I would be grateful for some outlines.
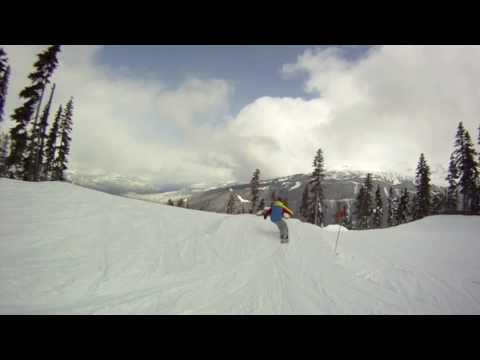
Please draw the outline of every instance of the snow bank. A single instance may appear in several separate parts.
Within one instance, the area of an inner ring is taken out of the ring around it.
[[[332,225],[328,225],[325,227],[323,227],[323,230],[328,231],[338,232],[340,227],[340,231],[348,231],[348,229],[340,225],[330,224]]]

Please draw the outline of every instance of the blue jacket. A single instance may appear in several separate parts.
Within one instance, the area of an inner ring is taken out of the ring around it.
[[[287,207],[280,201],[275,201],[272,205],[272,207],[265,213],[264,218],[265,218],[270,215],[271,219],[271,221],[275,223],[281,220],[282,220],[284,212],[289,213],[292,217],[293,215],[293,211]]]

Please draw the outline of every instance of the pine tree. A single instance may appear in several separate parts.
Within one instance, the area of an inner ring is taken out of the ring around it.
[[[377,189],[375,193],[375,205],[373,217],[373,224],[375,228],[379,228],[383,227],[383,203],[380,190],[380,186],[377,186]]]
[[[366,229],[367,227],[367,216],[365,216],[365,201],[366,197],[365,196],[366,190],[364,185],[363,184],[360,188],[355,201],[355,211],[356,219],[355,224],[356,228],[361,229]]]
[[[324,161],[322,149],[318,149],[315,157],[313,163],[314,170],[311,176],[309,183],[311,186],[312,197],[309,201],[309,214],[308,218],[311,223],[316,225],[323,226],[324,219],[323,206],[324,195],[323,194],[323,181],[325,176],[324,165]]]
[[[458,193],[457,188],[458,184],[457,183],[458,176],[457,167],[455,161],[454,155],[452,152],[450,159],[448,173],[446,180],[448,181],[447,197],[446,202],[446,208],[448,212],[453,212],[457,210]]]
[[[250,213],[255,213],[258,199],[259,188],[259,184],[260,170],[256,169],[254,172],[253,176],[250,183],[251,196],[252,208],[251,207]]]
[[[8,61],[7,56],[3,48],[0,48],[0,123],[2,122],[4,113],[4,108],[6,101],[8,85],[10,74],[10,66],[8,65]]]
[[[356,205],[357,226],[361,229],[368,229],[371,225],[370,218],[373,212],[372,196],[371,193],[373,187],[371,174],[367,172],[367,175],[364,184],[360,189],[356,199]]]
[[[2,177],[7,175],[6,166],[6,161],[8,154],[9,139],[8,134],[4,133],[0,135],[0,176],[3,176]]]
[[[259,208],[260,209],[263,211],[265,207],[265,201],[263,197],[260,201]]]
[[[41,117],[39,126],[40,130],[39,134],[40,140],[39,146],[36,152],[36,156],[34,164],[34,180],[39,181],[42,173],[43,155],[44,155],[45,141],[48,124],[48,120],[50,113],[51,106],[55,89],[55,84],[53,84],[49,100],[43,112]]]
[[[52,102],[55,89],[55,84],[53,84],[49,99],[43,111],[37,126],[32,129],[28,149],[28,155],[25,160],[25,168],[28,169],[25,180],[32,181],[39,181],[42,162],[43,160],[43,151],[46,134],[46,130],[48,125],[48,119]]]
[[[172,206],[174,206],[174,201],[173,203],[172,199],[168,199],[167,204],[167,205]]]
[[[409,202],[410,204],[409,196],[407,188],[404,188],[398,207],[396,222],[398,224],[402,224],[407,222],[409,218],[410,215],[409,210]]]
[[[54,180],[63,181],[65,180],[64,176],[64,172],[68,167],[68,161],[67,157],[69,153],[70,149],[70,143],[71,139],[70,134],[72,129],[73,121],[73,99],[70,99],[66,106],[66,107],[59,130],[61,135],[60,140],[60,144],[58,149],[58,153],[57,157],[54,162],[53,174]]]
[[[437,215],[442,213],[446,204],[446,196],[442,193],[441,192],[433,194],[432,198],[432,202],[430,214],[433,215]]]
[[[463,207],[464,211],[474,211],[476,198],[476,188],[479,176],[478,169],[478,164],[476,160],[477,154],[472,143],[468,130],[465,130],[465,140],[464,147],[463,162],[461,165],[461,169],[459,179],[459,184],[461,188],[460,192],[463,194]]]
[[[299,211],[301,217],[305,220],[307,220],[309,212],[309,204],[310,192],[308,183],[307,183],[304,188],[302,199]]]
[[[431,207],[431,196],[430,173],[430,169],[426,161],[424,154],[422,153],[420,156],[419,162],[417,166],[416,177],[416,191],[414,204],[415,208],[413,216],[414,220],[420,219],[429,215]]]
[[[388,206],[387,211],[387,226],[392,226],[396,225],[397,209],[397,201],[396,197],[394,197],[393,193],[393,189],[391,186],[388,192],[388,197],[387,202]]]
[[[233,192],[231,192],[229,198],[228,203],[227,201],[226,212],[228,214],[233,214],[235,210],[235,196]]]
[[[27,135],[28,127],[36,110],[35,119],[33,125],[34,130],[37,126],[37,119],[44,90],[58,63],[57,54],[60,50],[60,45],[54,45],[38,55],[38,61],[34,64],[35,70],[28,77],[33,83],[20,92],[20,97],[26,100],[24,104],[16,109],[11,117],[16,122],[16,126],[10,130],[11,147],[7,163],[10,172],[17,178],[24,178],[29,175],[24,167],[27,147],[28,133]]]
[[[54,167],[54,162],[56,157],[57,149],[57,139],[58,139],[60,123],[62,122],[63,113],[63,109],[61,104],[58,109],[52,126],[50,130],[45,149],[45,155],[44,157],[46,161],[43,168],[44,172],[43,177],[49,180],[53,180],[53,176],[52,172]]]
[[[177,203],[176,206],[179,207],[183,207],[185,206],[185,202],[184,199],[179,199],[178,201],[177,199]]]
[[[417,195],[418,194],[414,193],[412,198],[410,202],[406,205],[408,205],[407,208],[409,210],[409,214],[413,220],[416,220],[420,218],[418,205],[417,200]]]
[[[472,211],[472,204],[475,208],[476,188],[478,180],[478,164],[475,158],[476,156],[476,152],[473,146],[468,130],[464,129],[462,122],[460,122],[457,131],[455,142],[454,159],[458,177],[458,187],[459,191],[462,196],[461,203],[463,212]]]

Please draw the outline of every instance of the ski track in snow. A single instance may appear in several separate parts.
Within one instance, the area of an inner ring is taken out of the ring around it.
[[[439,216],[389,229],[341,232],[338,247],[339,255],[335,257],[334,250],[337,233],[292,219],[287,221],[290,231],[290,244],[280,244],[277,226],[260,216],[215,214],[160,205],[118,197],[62,183],[29,183],[0,179],[0,194],[2,198],[0,238],[0,313],[5,314],[480,314],[480,280],[479,271],[480,245],[477,239],[480,223],[477,217]]]

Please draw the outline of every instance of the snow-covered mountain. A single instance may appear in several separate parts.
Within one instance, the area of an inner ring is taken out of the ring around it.
[[[338,230],[335,226],[321,228],[292,219],[287,220],[290,230],[290,244],[280,244],[277,229],[272,223],[258,216],[217,214],[127,199],[61,182],[30,183],[1,178],[0,183],[0,220],[0,314],[480,314],[480,243],[478,239],[480,216],[434,216],[388,229],[360,231],[342,231],[338,245],[338,256],[334,252]],[[285,179],[292,187],[296,185],[295,179]]]
[[[231,191],[236,194],[236,213],[249,212],[250,184],[233,184],[204,190],[191,191],[190,189],[156,194],[142,194],[128,193],[128,197],[163,203],[165,204],[169,199],[175,200],[182,199],[186,200],[189,208],[214,212],[224,213]],[[366,173],[361,171],[347,170],[327,171],[324,186],[324,208],[326,224],[335,223],[335,212],[344,205],[351,211],[357,193],[364,181]],[[288,199],[289,206],[296,214],[299,210],[304,189],[310,178],[310,174],[298,174],[279,178],[260,181],[260,187],[259,198],[265,200],[266,206],[270,203],[272,191],[281,196]],[[372,174],[374,186],[380,186],[385,208],[387,204],[388,189],[392,187],[397,196],[406,187],[411,193],[415,191],[414,178],[391,172],[378,172]],[[434,187],[434,191],[441,191],[440,187]]]
[[[177,184],[161,184],[154,182],[151,178],[138,176],[138,177],[105,172],[100,170],[85,172],[80,172],[72,170],[68,172],[68,177],[71,182],[77,185],[117,195],[123,195],[129,192],[133,192],[138,194],[155,193],[177,190],[181,188],[181,185]]]
[[[249,212],[250,187],[248,183],[231,183],[208,184],[199,183],[194,185],[176,184],[156,184],[152,179],[145,177],[135,177],[111,174],[99,171],[87,174],[75,172],[69,173],[72,183],[85,187],[131,198],[166,204],[170,198],[175,202],[182,199],[189,208],[214,212],[224,213],[231,191],[236,194],[236,213]],[[347,167],[341,170],[326,171],[325,187],[325,202],[326,224],[333,223],[335,219],[334,214],[341,207],[345,205],[351,211],[357,192],[365,178],[367,172],[354,170]],[[264,199],[268,206],[272,191],[288,199],[289,205],[294,211],[298,213],[304,188],[309,179],[310,174],[297,174],[278,178],[261,181],[259,197]],[[372,172],[374,186],[380,185],[385,207],[389,187],[392,187],[398,196],[405,186],[411,192],[415,192],[414,178],[393,172]],[[443,191],[440,187],[434,186],[434,191]]]

